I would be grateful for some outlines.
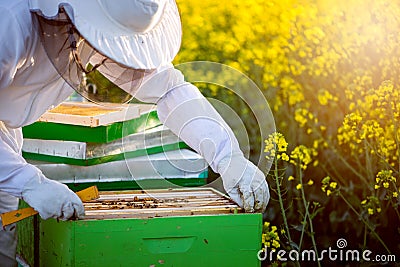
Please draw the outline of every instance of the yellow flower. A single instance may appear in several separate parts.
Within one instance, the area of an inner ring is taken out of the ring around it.
[[[283,136],[284,135],[279,135],[279,139],[277,143],[279,153],[280,152],[285,152],[287,149],[288,144]]]
[[[392,196],[395,198],[399,197],[398,196],[398,192],[393,192]]]
[[[318,148],[319,142],[318,140],[314,140],[313,143],[313,148],[316,149]]]
[[[282,153],[281,158],[283,159],[281,160],[288,161],[289,161],[289,157],[286,153]]]
[[[293,176],[289,176],[288,179],[288,181],[291,181],[295,179]]]
[[[330,185],[331,188],[336,189],[337,185],[337,183],[335,182],[331,182]]]
[[[389,188],[389,183],[388,182],[384,182],[383,184],[384,188]]]
[[[376,190],[380,188],[380,186],[379,185],[375,185],[374,187]]]
[[[290,156],[292,160],[289,162],[295,165],[299,164],[301,168],[305,170],[306,169],[308,164],[312,163],[312,156],[316,156],[317,153],[315,149],[311,148],[309,148],[303,145],[299,145],[292,151]]]
[[[265,141],[265,145],[264,152],[266,152],[267,153],[266,158],[269,159],[273,159],[276,155],[278,159],[282,158],[283,160],[288,161],[288,155],[285,153],[287,149],[288,144],[282,134],[277,132],[273,132],[275,133],[269,135],[267,139]]]
[[[365,205],[367,202],[367,200],[365,198],[361,203],[361,205]]]
[[[300,127],[304,127],[307,122],[307,118],[306,116],[308,112],[306,109],[297,109],[295,112],[294,119],[299,123]]]
[[[312,185],[314,184],[314,181],[310,179],[307,183],[307,184],[311,186]]]
[[[298,184],[296,187],[297,190],[300,190],[302,188],[302,184]]]
[[[368,208],[368,214],[373,215],[374,213],[373,209],[372,208]]]
[[[319,92],[317,98],[318,96],[318,102],[319,100],[320,104],[324,106],[328,104],[329,100],[333,100],[334,98],[332,94],[330,94],[330,92],[326,90],[324,90]]]
[[[331,196],[329,195],[333,192],[332,191],[328,189],[326,193],[328,197],[329,196]]]

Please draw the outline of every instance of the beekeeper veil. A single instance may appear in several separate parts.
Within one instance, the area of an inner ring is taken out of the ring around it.
[[[89,100],[98,103],[126,103],[132,98],[141,84],[145,73],[162,65],[171,62],[179,50],[181,39],[181,27],[179,13],[174,0],[72,0],[30,0],[30,9],[35,15],[42,43],[50,60],[61,76],[80,94]]]

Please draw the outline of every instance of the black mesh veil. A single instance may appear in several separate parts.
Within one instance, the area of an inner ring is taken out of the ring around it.
[[[132,99],[134,94],[140,86],[145,74],[145,70],[135,69],[126,67],[112,60],[98,52],[81,36],[64,12],[61,9],[58,18],[49,20],[39,15],[36,15],[39,26],[42,43],[50,60],[58,72],[70,86],[74,88],[80,95],[93,102],[101,104],[108,103],[126,103]]]

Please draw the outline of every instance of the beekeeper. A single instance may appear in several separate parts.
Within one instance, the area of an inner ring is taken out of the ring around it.
[[[27,163],[21,156],[22,135],[20,127],[33,123],[44,113],[62,102],[75,91],[95,103],[113,102],[125,103],[134,97],[143,102],[156,103],[160,120],[191,147],[204,157],[214,171],[220,174],[225,188],[230,197],[248,212],[264,212],[269,199],[269,190],[263,173],[253,164],[245,158],[232,131],[195,86],[185,81],[181,72],[175,69],[171,62],[178,52],[181,41],[181,25],[178,10],[174,0],[64,0],[2,0],[0,4],[0,201],[0,213],[17,209],[18,199],[23,199],[45,219],[51,217],[66,220],[72,217],[83,218],[84,208],[79,198],[63,184],[46,178],[36,167]],[[15,266],[15,226],[0,230],[0,266]]]

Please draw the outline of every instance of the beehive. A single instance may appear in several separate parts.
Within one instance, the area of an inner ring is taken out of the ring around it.
[[[22,150],[24,158],[31,160],[58,163],[62,163],[81,166],[88,166],[124,159],[132,158],[140,156],[149,155],[189,147],[167,128],[163,126],[159,126],[151,129],[129,135],[123,138],[118,139],[108,143],[96,143],[60,140],[51,140],[24,138]]]
[[[25,138],[52,140],[58,140],[88,142],[101,143],[108,143],[131,134],[135,133],[161,125],[156,112],[154,105],[144,104],[132,104],[121,107],[103,107],[86,102],[82,103],[74,103],[65,102],[55,109],[47,112],[36,122],[22,128],[23,133]]]
[[[210,188],[196,189],[180,189],[135,191],[101,192],[100,199],[85,203],[86,216],[84,220],[60,222],[51,219],[39,222],[38,245],[40,249],[38,253],[39,259],[36,263],[40,266],[142,266],[150,267],[165,266],[260,266],[256,253],[261,247],[261,214],[244,214],[239,207],[224,195]]]
[[[75,191],[83,189],[91,185],[97,185],[100,190],[116,190],[162,188],[168,188],[176,186],[205,186],[208,175],[208,166],[205,160],[198,154],[190,150],[182,149],[128,159],[124,160],[116,161],[90,166],[79,166],[27,160],[40,169],[45,176],[66,184]]]

